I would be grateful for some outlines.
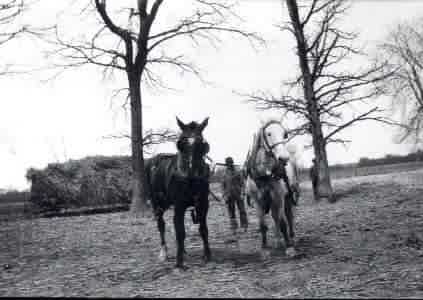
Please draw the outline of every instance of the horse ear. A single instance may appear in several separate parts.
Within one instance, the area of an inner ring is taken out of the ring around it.
[[[177,123],[179,127],[182,131],[185,129],[186,125],[176,116]]]
[[[209,117],[205,118],[204,120],[200,125],[200,131],[202,131],[208,124]]]

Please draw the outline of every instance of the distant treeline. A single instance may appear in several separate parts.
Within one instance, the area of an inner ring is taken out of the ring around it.
[[[11,190],[4,193],[0,194],[0,204],[5,203],[9,203],[24,202],[28,200],[29,198],[29,192],[27,191],[20,192],[20,191]]]
[[[418,151],[404,155],[396,155],[388,154],[386,155],[382,158],[378,158],[372,159],[364,157],[360,159],[357,165],[359,167],[372,166],[388,164],[402,163],[407,162],[423,161],[423,150],[418,150]]]
[[[362,167],[369,167],[376,166],[397,164],[401,163],[418,162],[423,162],[423,150],[418,150],[418,151],[404,155],[396,155],[388,154],[381,158],[373,158],[375,159],[364,157],[360,158],[358,163],[333,164],[329,166],[330,170],[335,172],[340,171],[347,170],[351,171],[354,176],[357,176],[359,172],[355,169]],[[215,171],[211,178],[211,182],[219,182],[221,179],[224,171],[224,167],[219,166]],[[301,168],[300,171],[301,176],[304,180],[308,180],[309,168]],[[341,178],[347,175],[343,174]],[[350,175],[346,176],[350,177]]]

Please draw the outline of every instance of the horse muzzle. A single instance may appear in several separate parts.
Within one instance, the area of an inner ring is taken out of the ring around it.
[[[281,166],[285,167],[287,165],[288,159],[287,159],[280,157],[278,158],[278,162]]]

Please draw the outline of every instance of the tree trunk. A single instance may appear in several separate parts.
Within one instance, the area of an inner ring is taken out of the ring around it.
[[[328,198],[331,202],[333,198],[333,192],[331,184],[327,157],[325,140],[324,140],[320,118],[315,96],[313,80],[308,62],[307,51],[307,41],[305,37],[303,28],[300,20],[297,2],[296,0],[286,0],[287,5],[291,21],[294,31],[297,43],[297,54],[303,78],[303,86],[304,96],[307,102],[307,108],[311,125],[311,132],[316,160],[318,164],[318,172],[319,176],[318,191],[320,197]]]
[[[329,167],[328,162],[326,149],[326,145],[321,128],[320,120],[317,120],[317,125],[315,129],[315,133],[313,136],[313,146],[316,160],[318,168],[319,179],[317,187],[317,192],[320,198],[327,198],[328,202],[333,202],[334,198],[333,195],[333,191],[331,183]]]
[[[145,192],[145,179],[143,149],[142,140],[143,142],[142,104],[140,82],[140,77],[134,72],[128,74],[130,93],[131,123],[131,138],[132,160],[132,195],[130,212],[135,215],[145,216],[149,209]]]

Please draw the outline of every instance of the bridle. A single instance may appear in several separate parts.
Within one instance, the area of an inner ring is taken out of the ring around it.
[[[272,120],[271,120],[261,128],[260,132],[261,138],[263,141],[263,147],[266,153],[276,160],[277,160],[277,158],[273,151],[273,149],[279,145],[284,144],[286,144],[286,141],[280,141],[275,143],[271,145],[270,144],[266,136],[265,132],[268,127],[273,124],[277,124],[281,126],[281,125],[278,121]]]
[[[183,170],[181,164],[182,160],[185,164],[188,164],[188,169],[192,169],[193,166],[192,157],[187,159],[187,157],[183,154],[183,150],[178,145],[178,151],[177,158],[178,156],[177,170],[180,176],[179,177],[187,179],[191,178],[187,172],[187,170]],[[204,149],[201,150],[201,161],[205,164],[204,158],[206,157],[208,152],[209,152],[209,145],[207,141],[202,137],[198,140],[202,141],[200,146]],[[196,174],[198,175],[194,175],[194,177],[207,179],[208,175],[206,174]],[[177,144],[181,143],[181,139],[178,139]],[[202,163],[200,168],[204,168],[204,164],[203,166]],[[193,156],[192,152],[190,155]]]

